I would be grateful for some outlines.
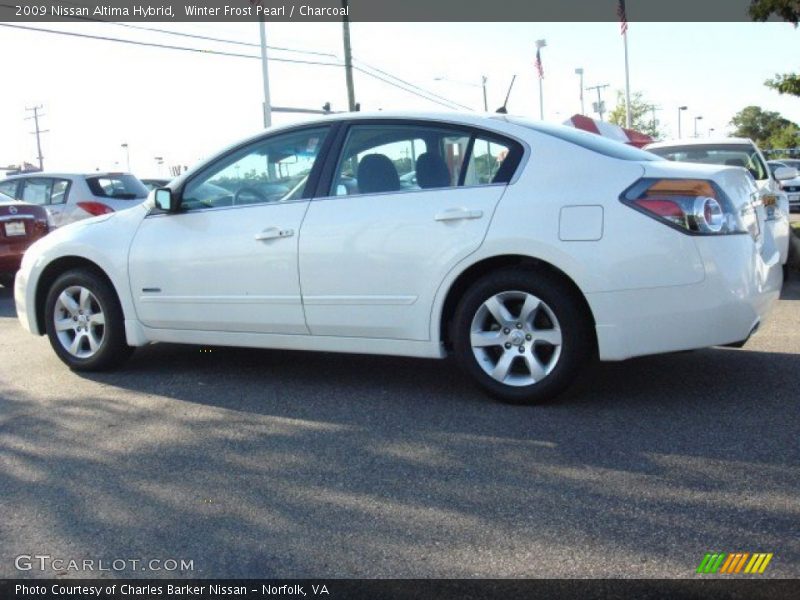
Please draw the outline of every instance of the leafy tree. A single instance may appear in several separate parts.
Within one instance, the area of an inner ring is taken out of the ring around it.
[[[774,148],[773,142],[777,140],[785,140],[786,130],[797,129],[798,125],[782,117],[779,113],[772,111],[765,111],[757,106],[748,106],[732,117],[731,124],[736,128],[733,134],[736,137],[746,137],[751,139],[763,148]]]
[[[800,128],[793,124],[790,125],[773,134],[768,141],[766,147],[776,149],[786,149],[800,147]]]
[[[653,120],[653,105],[645,101],[641,92],[634,92],[631,97],[631,128],[642,133],[644,133],[656,139],[662,137],[658,127],[658,122]],[[609,116],[609,122],[626,128],[626,112],[624,92],[618,90],[617,95],[617,103],[615,107],[611,112]]]
[[[797,0],[751,0],[749,11],[751,18],[756,21],[766,21],[774,14],[784,20],[792,23],[797,27],[800,16],[800,2]]]
[[[792,73],[776,75],[773,79],[765,81],[765,85],[777,91],[781,94],[786,94],[800,97],[800,75]]]
[[[788,22],[792,22],[796,28],[800,19],[800,0],[752,0],[750,5],[749,12],[752,19],[756,21],[767,21],[773,14]],[[765,81],[765,85],[781,93],[800,97],[800,76],[795,73],[776,74],[773,79]]]

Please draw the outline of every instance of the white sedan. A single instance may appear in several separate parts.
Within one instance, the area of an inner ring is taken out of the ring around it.
[[[512,403],[532,403],[555,397],[573,381],[593,355],[607,361],[716,345],[743,344],[759,325],[778,296],[782,281],[779,253],[758,207],[758,191],[745,170],[723,166],[679,164],[589,133],[503,115],[380,113],[329,117],[267,132],[235,145],[151,195],[143,205],[65,226],[29,248],[14,286],[20,323],[30,332],[47,336],[58,357],[74,370],[97,370],[119,365],[135,346],[164,342],[365,353],[441,358],[451,353],[474,380],[495,397]]]

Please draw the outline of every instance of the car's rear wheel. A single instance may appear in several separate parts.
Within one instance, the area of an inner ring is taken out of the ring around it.
[[[89,270],[71,270],[58,277],[49,290],[45,307],[46,329],[52,347],[61,360],[74,370],[84,370],[88,371],[110,369],[127,360],[133,349],[126,344],[123,314],[116,293],[106,279]]]
[[[4,287],[9,289],[13,288],[14,281],[15,275],[13,274],[0,274],[0,284]]]
[[[474,284],[461,299],[453,320],[453,348],[458,363],[476,382],[493,396],[505,402],[517,404],[534,404],[552,399],[565,390],[577,377],[590,355],[594,340],[590,318],[576,292],[558,278],[546,272],[520,269],[502,271],[486,276]]]

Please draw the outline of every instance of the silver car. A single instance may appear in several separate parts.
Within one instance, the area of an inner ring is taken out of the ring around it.
[[[58,227],[90,217],[126,209],[135,206],[146,199],[149,190],[134,176],[127,173],[98,173],[84,174],[44,173],[38,172],[12,176],[0,181],[0,192],[22,201],[45,207],[50,216],[53,227]]]

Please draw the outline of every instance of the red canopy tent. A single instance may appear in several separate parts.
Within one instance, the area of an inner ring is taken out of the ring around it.
[[[563,123],[564,124],[622,142],[640,148],[654,141],[652,137],[637,131],[624,128],[614,124],[602,121],[598,121],[586,116],[576,114]]]

